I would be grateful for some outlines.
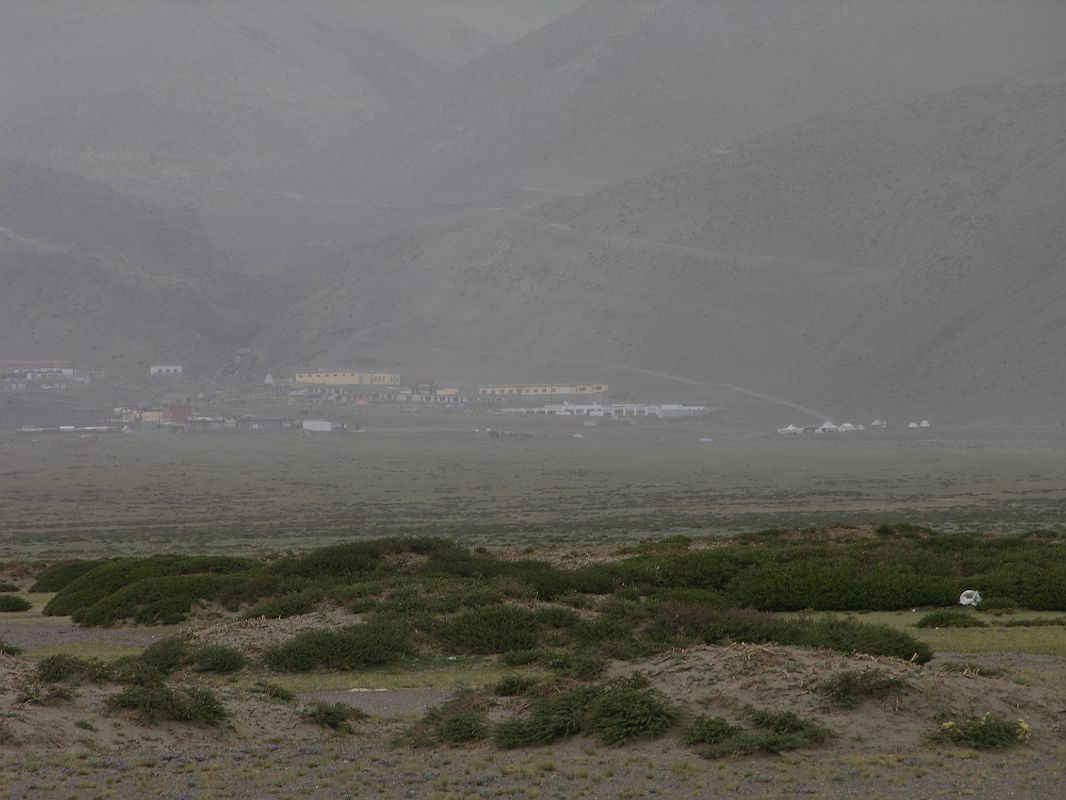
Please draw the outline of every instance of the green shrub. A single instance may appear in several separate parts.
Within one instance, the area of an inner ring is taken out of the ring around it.
[[[68,682],[72,683],[91,682],[102,682],[111,679],[111,669],[104,663],[96,659],[84,659],[70,654],[55,654],[41,659],[37,665],[37,676],[40,681],[48,683]]]
[[[0,593],[8,593],[17,592],[21,589],[16,584],[4,581],[0,581]]]
[[[730,641],[753,643],[776,643],[782,645],[831,649],[839,652],[889,656],[926,664],[933,654],[928,645],[903,632],[884,625],[871,625],[836,616],[788,618],[753,611],[716,609],[700,606],[683,606],[665,604],[657,609],[654,619],[659,636],[679,635],[697,638],[709,644],[718,644]]]
[[[444,744],[453,745],[489,739],[490,730],[484,714],[476,711],[463,711],[444,717],[436,727],[436,734],[439,741]]]
[[[987,627],[987,623],[967,612],[952,610],[943,610],[930,613],[919,619],[915,626],[919,628],[956,628]]]
[[[453,620],[441,625],[436,633],[441,642],[456,652],[482,654],[497,653],[535,648],[540,639],[538,623],[534,613],[522,608],[504,605],[495,605],[464,612]]]
[[[110,668],[112,679],[117,683],[129,686],[149,687],[162,686],[166,679],[168,673],[163,672],[155,666],[135,657],[119,659],[111,663]]]
[[[85,560],[59,563],[50,567],[40,574],[30,590],[32,592],[54,593],[62,590],[86,573],[108,562],[104,560]]]
[[[209,725],[217,724],[227,717],[226,709],[210,689],[184,688],[175,689],[162,685],[152,686],[132,686],[107,699],[106,706],[111,711],[127,710],[136,712],[144,722],[153,722],[160,719]]]
[[[18,655],[22,653],[22,649],[1,639],[0,640],[0,654],[5,655]]]
[[[168,637],[150,645],[137,657],[139,662],[146,667],[153,669],[162,674],[167,675],[185,666],[191,659],[192,647],[188,641],[178,637]]]
[[[538,609],[533,612],[533,618],[536,623],[548,628],[559,629],[567,629],[572,628],[580,622],[580,617],[570,609],[553,606]]]
[[[607,685],[598,692],[589,706],[586,730],[602,742],[609,745],[622,744],[639,739],[656,738],[665,734],[676,723],[677,715],[655,691],[625,681]]]
[[[7,594],[0,594],[0,612],[20,612],[32,609],[32,604],[24,598]]]
[[[576,680],[583,681],[591,681],[601,676],[607,670],[608,662],[601,654],[591,652],[578,652],[571,658],[565,673]]]
[[[943,723],[932,735],[934,741],[983,749],[1005,748],[1023,743],[1030,738],[1030,726],[1022,720],[1007,720],[988,713],[979,718],[966,718],[957,722],[951,721]]]
[[[732,755],[741,755],[761,752],[776,753],[818,745],[827,740],[831,734],[828,729],[812,721],[801,718],[791,712],[771,712],[748,707],[744,712],[757,730],[749,730],[720,718],[698,717],[689,724],[683,737],[686,744],[697,748],[697,752],[705,758],[716,758]]]
[[[90,605],[75,609],[71,615],[74,622],[86,626],[111,626],[128,619],[140,625],[168,625],[182,622],[197,603],[220,599],[220,596],[235,579],[231,576],[215,574],[193,574],[146,578],[122,587]],[[55,613],[51,604],[62,596],[58,594],[46,607],[46,613]]]
[[[900,677],[881,670],[866,669],[861,671],[844,671],[837,673],[819,685],[818,689],[832,704],[845,708],[857,708],[865,699],[876,699],[906,688],[906,682]]]
[[[701,715],[691,721],[684,731],[683,740],[688,746],[707,745],[719,745],[729,740],[735,740],[744,733],[744,729],[734,725],[719,717],[709,717]]]
[[[505,676],[493,688],[493,694],[497,696],[508,697],[524,694],[538,684],[537,679],[532,677],[514,674]]]
[[[367,719],[368,715],[361,710],[342,703],[329,704],[321,702],[314,702],[306,707],[302,715],[305,720],[321,726],[330,728],[340,733],[351,733],[355,730],[350,721]]]
[[[22,678],[15,683],[15,700],[17,704],[48,706],[71,701],[75,698],[74,692],[69,687],[47,684],[31,679]]]
[[[160,555],[138,559],[119,559],[103,562],[89,562],[90,566],[64,585],[45,607],[44,614],[61,616],[71,615],[77,623],[89,625],[111,625],[123,619],[134,619],[143,623],[178,622],[197,600],[213,599],[228,581],[217,579],[227,577],[231,583],[236,574],[253,566],[249,560],[217,556],[190,557],[186,556]],[[38,584],[53,577],[45,574]]]
[[[264,661],[272,669],[291,672],[306,671],[318,668],[348,670],[393,664],[409,654],[411,650],[406,634],[395,626],[377,623],[368,623],[334,630],[312,630],[299,634],[287,642],[264,653]]]
[[[247,659],[242,653],[231,647],[220,645],[205,645],[195,648],[192,652],[190,659],[192,668],[198,672],[205,672],[227,674],[239,671],[247,665]]]
[[[757,727],[776,734],[793,735],[801,735],[809,739],[813,743],[819,743],[829,738],[830,731],[812,720],[802,718],[790,711],[778,712],[747,706],[745,710],[746,717]]]
[[[322,592],[316,588],[312,588],[289,592],[280,596],[266,600],[250,608],[242,614],[242,618],[251,619],[262,617],[273,619],[287,618],[309,613],[315,610],[322,597]]]
[[[585,710],[595,690],[586,688],[574,690],[565,694],[537,702],[526,716],[503,721],[496,725],[493,735],[494,742],[501,747],[512,748],[547,744],[579,733],[582,729]]]

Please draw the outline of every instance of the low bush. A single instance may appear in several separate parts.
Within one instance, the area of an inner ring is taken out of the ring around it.
[[[212,673],[227,674],[239,671],[247,665],[247,658],[239,651],[231,647],[220,645],[206,645],[193,648],[190,657],[190,664],[195,671]]]
[[[38,576],[30,591],[35,592],[54,593],[62,590],[79,578],[90,571],[108,562],[104,560],[84,560],[58,563],[48,568]]]
[[[578,652],[573,655],[565,669],[559,671],[579,681],[590,681],[600,677],[606,671],[609,661],[603,656],[594,652]]]
[[[490,737],[491,726],[484,714],[491,702],[482,693],[466,690],[461,690],[442,705],[431,709],[403,735],[398,739],[396,743],[417,747],[433,747],[443,745],[455,745],[484,740]]]
[[[512,748],[547,744],[579,733],[582,729],[585,710],[596,690],[585,688],[575,690],[534,703],[528,715],[499,722],[493,733],[493,739],[499,747]]]
[[[442,744],[453,745],[485,740],[490,737],[490,728],[484,714],[476,711],[463,711],[448,716],[441,720],[436,729],[437,738]]]
[[[142,665],[155,670],[162,674],[167,675],[185,666],[191,660],[192,646],[188,641],[178,637],[168,637],[150,645],[136,658]]]
[[[580,617],[570,609],[557,606],[549,606],[535,610],[532,617],[536,623],[547,628],[560,629],[567,629],[572,628],[580,622]]]
[[[944,610],[930,613],[919,619],[914,625],[919,628],[958,628],[987,627],[987,623],[968,612],[953,610]]]
[[[834,705],[845,708],[857,708],[864,700],[881,698],[889,694],[903,690],[907,684],[902,678],[882,670],[867,669],[860,671],[844,671],[837,673],[819,685],[818,690]]]
[[[309,613],[315,610],[322,597],[322,592],[315,588],[289,592],[280,596],[266,600],[248,609],[242,614],[242,618],[251,619],[262,617],[273,619],[286,618]]]
[[[302,717],[309,722],[331,729],[340,733],[350,733],[354,732],[351,721],[367,719],[368,715],[361,710],[342,703],[329,704],[321,702],[314,702],[305,708]]]
[[[719,745],[729,740],[737,740],[744,732],[743,728],[732,724],[720,717],[709,717],[701,715],[691,721],[683,733],[683,741],[689,746],[712,745]]]
[[[774,712],[747,707],[744,713],[754,726],[755,731],[730,723],[724,719],[701,716],[693,720],[686,729],[683,736],[685,743],[696,748],[698,753],[705,758],[718,758],[730,755],[741,755],[761,752],[775,753],[815,746],[825,742],[831,735],[830,731],[816,722],[799,717],[791,712]]]
[[[935,741],[980,749],[990,749],[1010,747],[1026,742],[1030,736],[1030,726],[1022,720],[1007,720],[988,713],[978,718],[966,718],[957,722],[951,721],[941,724],[931,737]]]
[[[522,675],[507,675],[498,682],[493,688],[493,694],[502,697],[510,697],[524,694],[537,685],[538,681],[536,678]]]
[[[509,748],[546,744],[584,732],[590,734],[605,744],[620,744],[638,739],[660,737],[675,725],[678,715],[658,693],[648,688],[647,681],[639,675],[597,685],[580,687],[533,702],[527,714],[499,723],[495,728],[493,739],[500,747]]]
[[[153,722],[160,719],[208,725],[216,725],[227,717],[226,709],[214,693],[207,689],[195,688],[172,688],[162,685],[150,686],[132,686],[107,699],[106,706],[110,711],[133,711],[145,722]]]
[[[16,584],[4,581],[0,581],[0,593],[11,593],[20,591],[20,588]]]
[[[0,655],[18,655],[22,653],[22,649],[1,639],[0,640]]]
[[[253,567],[251,560],[217,556],[189,556],[159,555],[146,558],[126,558],[100,562],[86,562],[90,568],[67,567],[68,571],[79,573],[62,586],[46,606],[44,612],[50,615],[71,615],[76,622],[88,625],[111,625],[126,618],[147,624],[180,622],[196,601],[215,599],[219,592],[237,580],[236,574]],[[45,573],[34,587],[60,582],[55,574]]]
[[[94,682],[103,682],[111,679],[112,671],[108,665],[97,659],[85,659],[69,654],[55,654],[41,659],[37,665],[37,676],[40,681],[47,683],[54,683],[65,682],[71,683]]]
[[[641,739],[656,738],[663,735],[672,728],[677,719],[677,713],[655,692],[642,685],[639,681],[622,681],[605,685],[594,697],[589,705],[586,730],[604,744],[613,745],[622,744]]]
[[[776,643],[782,645],[831,649],[839,652],[889,656],[926,664],[932,657],[932,652],[926,644],[903,632],[884,625],[863,624],[852,619],[828,615],[820,617],[785,617],[753,611],[716,609],[702,606],[683,606],[664,604],[657,609],[654,619],[657,636],[665,637],[674,634],[698,638],[711,645],[730,641],[752,643]]]
[[[369,623],[333,630],[312,630],[299,634],[287,642],[264,652],[264,661],[271,669],[293,672],[306,671],[318,668],[348,670],[393,664],[412,653],[406,633],[394,626],[380,623]]]
[[[0,594],[0,612],[21,612],[31,610],[32,604],[24,598],[7,594]]]
[[[128,686],[153,687],[163,685],[169,673],[165,673],[155,666],[135,657],[118,659],[109,665],[112,678],[115,682]]]
[[[17,704],[30,705],[49,706],[72,701],[76,695],[69,687],[43,683],[33,679],[23,678],[15,683],[15,700]]]
[[[745,715],[755,727],[780,735],[797,736],[802,738],[807,744],[816,744],[824,742],[831,736],[830,730],[812,720],[800,717],[793,712],[787,711],[779,712],[747,706],[745,710]]]
[[[504,605],[494,605],[463,612],[453,620],[441,624],[436,631],[437,638],[454,652],[479,654],[502,653],[508,651],[534,649],[541,638],[536,615],[527,609]]]

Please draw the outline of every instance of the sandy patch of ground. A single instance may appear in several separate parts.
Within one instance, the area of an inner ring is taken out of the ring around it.
[[[689,711],[735,719],[745,705],[795,712],[826,724],[836,735],[824,746],[780,755],[704,760],[683,744],[676,733],[655,741],[610,748],[580,737],[553,746],[504,752],[489,744],[447,749],[413,750],[390,743],[423,708],[447,697],[447,689],[312,693],[315,698],[356,704],[373,714],[351,736],[340,736],[302,720],[303,703],[275,703],[223,679],[183,679],[213,685],[232,715],[218,728],[162,723],[145,725],[128,716],[104,714],[104,699],[119,686],[82,686],[72,700],[42,706],[20,701],[20,685],[32,677],[33,659],[0,656],[0,704],[9,741],[0,747],[0,796],[54,798],[75,796],[123,798],[424,797],[445,798],[488,797],[552,798],[735,797],[1053,797],[1066,793],[1063,775],[1066,662],[1024,664],[1026,678],[962,675],[896,661],[770,646],[695,647],[612,668],[616,676],[640,671],[671,701]],[[1009,751],[985,753],[929,743],[928,735],[942,719],[990,712],[1031,723],[1032,740]],[[905,678],[907,689],[850,711],[830,706],[816,686],[837,670],[881,669]],[[523,700],[500,700],[494,716],[520,711]]]

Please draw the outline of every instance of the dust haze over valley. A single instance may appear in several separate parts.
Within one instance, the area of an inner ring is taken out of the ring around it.
[[[65,797],[110,785],[114,797],[346,797],[357,780],[361,796],[777,796],[992,795],[1064,797],[1061,695],[1066,632],[1066,575],[1056,550],[1066,533],[1066,2],[1041,0],[6,0],[0,9],[0,707],[0,796]],[[1007,744],[1026,744],[979,767],[929,743],[990,714],[1024,715]],[[616,691],[638,704],[668,702],[657,734],[615,749],[592,720]],[[382,635],[353,662],[282,668],[277,653],[304,635]],[[819,701],[823,675],[850,667],[898,689],[859,710]],[[986,591],[1006,620],[968,609],[919,631],[914,615],[952,606],[963,588]],[[826,723],[760,739],[757,705],[765,702]],[[503,742],[548,709],[573,716],[530,752]],[[196,660],[207,655],[239,665],[223,678]],[[517,640],[485,645],[497,623]],[[867,622],[885,640],[852,642]],[[116,686],[145,706],[116,706]]]

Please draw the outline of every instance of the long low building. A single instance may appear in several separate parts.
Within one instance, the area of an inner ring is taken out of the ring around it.
[[[505,408],[500,410],[509,413],[551,416],[609,418],[652,416],[660,418],[675,418],[701,416],[708,413],[707,407],[675,404],[601,404],[597,403],[585,404],[573,404],[565,402],[535,407],[527,407]]]
[[[300,384],[336,386],[359,386],[363,385],[386,386],[399,386],[401,377],[398,373],[384,371],[380,372],[362,371],[326,370],[319,370],[308,372],[297,372],[294,377],[294,383]]]
[[[547,396],[584,395],[606,393],[610,387],[604,383],[582,383],[580,384],[550,384],[504,385],[481,386],[478,391],[479,397],[526,396]]]

